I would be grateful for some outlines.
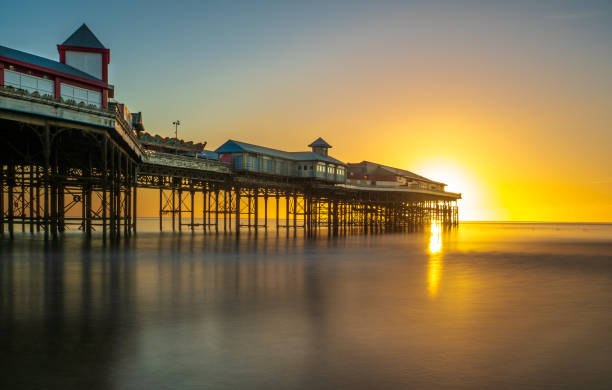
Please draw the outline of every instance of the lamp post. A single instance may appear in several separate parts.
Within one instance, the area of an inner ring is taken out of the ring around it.
[[[178,127],[180,124],[180,120],[177,120],[173,122],[173,124],[175,127],[175,137],[177,144],[178,142]],[[178,144],[175,150],[175,154],[178,154]]]

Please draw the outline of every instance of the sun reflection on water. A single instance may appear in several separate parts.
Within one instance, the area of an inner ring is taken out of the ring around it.
[[[440,279],[441,269],[442,231],[442,227],[440,222],[432,221],[430,230],[431,232],[429,240],[429,249],[430,255],[428,263],[428,289],[430,297],[435,297],[438,291]]]
[[[436,254],[440,252],[442,248],[442,227],[440,222],[432,221],[431,226],[431,232],[429,242],[429,250],[431,254]]]

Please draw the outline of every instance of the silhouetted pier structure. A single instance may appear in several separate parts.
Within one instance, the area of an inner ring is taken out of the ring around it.
[[[114,94],[114,86],[108,84],[109,49],[105,48],[84,24],[59,46],[60,62],[0,46],[0,233],[13,237],[15,232],[43,233],[53,238],[70,229],[78,229],[87,234],[97,231],[113,239],[131,234],[137,230],[138,188],[159,190],[159,226],[162,231],[164,219],[170,220],[172,231],[238,232],[242,230],[263,231],[271,229],[297,232],[300,228],[311,236],[324,229],[331,235],[353,231],[392,231],[426,225],[434,220],[446,225],[458,224],[457,200],[462,195],[444,191],[444,185],[405,171],[368,162],[346,164],[328,155],[329,144],[320,138],[311,143],[309,152],[287,152],[237,141],[230,140],[217,149],[218,157],[202,148],[190,154],[168,153],[167,145],[156,149],[159,138],[145,134],[141,114],[131,114],[124,105],[110,101]]]
[[[97,231],[114,238],[136,232],[138,187],[159,190],[159,216],[161,230],[163,217],[168,217],[173,231],[239,232],[243,230],[261,231],[270,229],[296,231],[301,228],[308,234],[315,234],[323,228],[330,234],[354,231],[391,231],[425,225],[435,219],[445,225],[455,225],[459,219],[456,201],[461,195],[444,191],[404,187],[384,188],[331,182],[314,177],[297,177],[236,170],[224,162],[151,151],[142,148],[131,125],[125,121],[116,106],[106,109],[84,108],[0,87],[0,162],[0,233],[29,232],[44,232],[54,237],[68,229],[78,229],[87,234]],[[14,105],[28,109],[15,110]]]

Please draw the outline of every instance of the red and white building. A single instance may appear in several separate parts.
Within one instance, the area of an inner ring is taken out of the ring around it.
[[[17,90],[24,90],[32,95],[56,99],[91,108],[108,108],[108,98],[113,97],[113,86],[108,84],[108,67],[110,60],[110,50],[102,44],[85,24],[84,24],[62,43],[58,44],[59,62],[7,47],[0,46],[0,85]]]

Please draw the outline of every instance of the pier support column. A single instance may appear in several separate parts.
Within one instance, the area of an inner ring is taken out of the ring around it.
[[[255,188],[252,200],[253,201],[253,205],[254,223],[255,233],[259,232],[258,231],[259,223],[259,211],[258,213],[259,207],[259,188]]]
[[[208,225],[207,224],[207,204],[208,206],[207,199],[207,194],[206,185],[204,185],[204,189],[202,193],[203,203],[202,222],[203,232],[205,233],[207,230]]]
[[[8,168],[7,182],[8,194],[8,227],[10,238],[14,238],[14,173],[15,169],[14,168],[14,164],[10,161]]]
[[[231,232],[232,230],[232,213],[234,212],[233,207],[232,209],[234,203],[233,196],[232,197],[233,192],[232,187],[230,187],[226,189],[226,190],[228,194],[228,207],[227,211],[228,221],[228,231]]]
[[[268,229],[268,193],[266,188],[264,191],[264,228],[266,232]]]
[[[179,187],[177,191],[178,193],[178,229],[180,233],[182,230],[182,208],[183,200],[182,183],[182,179],[180,184],[179,182]]]
[[[216,189],[215,192],[215,232],[218,233],[219,231],[219,217],[218,219],[219,213],[219,189]]]
[[[294,193],[293,196],[293,223],[294,235],[297,231],[297,224],[298,204],[298,198],[296,193]]]
[[[194,191],[192,188],[189,193],[190,199],[190,219],[191,231],[194,232],[195,224],[195,220],[194,216],[195,212],[194,203]]]
[[[171,209],[172,223],[172,231],[175,232],[175,210],[176,212],[175,191],[176,193],[175,187],[174,178],[172,178],[171,203],[172,211]]]
[[[275,195],[276,200],[275,204],[276,210],[275,219],[276,217],[276,228],[278,234],[279,228],[279,207],[280,197],[277,189]]]
[[[235,195],[236,208],[235,213],[236,211],[235,220],[236,235],[239,235],[240,231],[240,219],[241,215],[240,208],[241,196],[239,187],[235,188],[236,197]]]
[[[230,205],[229,207],[228,200],[228,191],[226,187],[223,191],[223,232],[226,233],[227,231],[227,227],[229,211]]]
[[[29,192],[29,226],[30,234],[34,234],[34,226],[35,222],[34,215],[34,188],[35,184],[34,179],[34,167],[31,163],[29,166],[29,176],[28,174],[29,180],[28,184]]]
[[[102,225],[102,231],[103,237],[105,240],[107,233],[107,198],[108,176],[109,176],[108,169],[107,152],[108,154],[108,139],[104,135],[102,143],[102,169],[101,173],[102,177],[102,197],[101,201]]]
[[[133,207],[132,205],[133,212],[132,229],[134,234],[136,234],[137,230],[137,183],[138,173],[138,169],[135,165],[133,173]]]
[[[0,235],[3,235],[5,227],[4,226],[5,219],[4,217],[5,213],[4,208],[4,197],[5,181],[4,166],[1,162],[0,165]]]
[[[286,217],[285,228],[288,233],[289,230],[290,212],[290,198],[288,194],[285,195],[286,207]]]
[[[338,199],[334,197],[332,204],[332,216],[333,234],[334,236],[338,236],[339,230],[339,222],[338,217],[339,219],[338,203]]]
[[[163,190],[161,187],[159,190],[159,231],[162,232],[163,230],[162,222],[163,210]]]

